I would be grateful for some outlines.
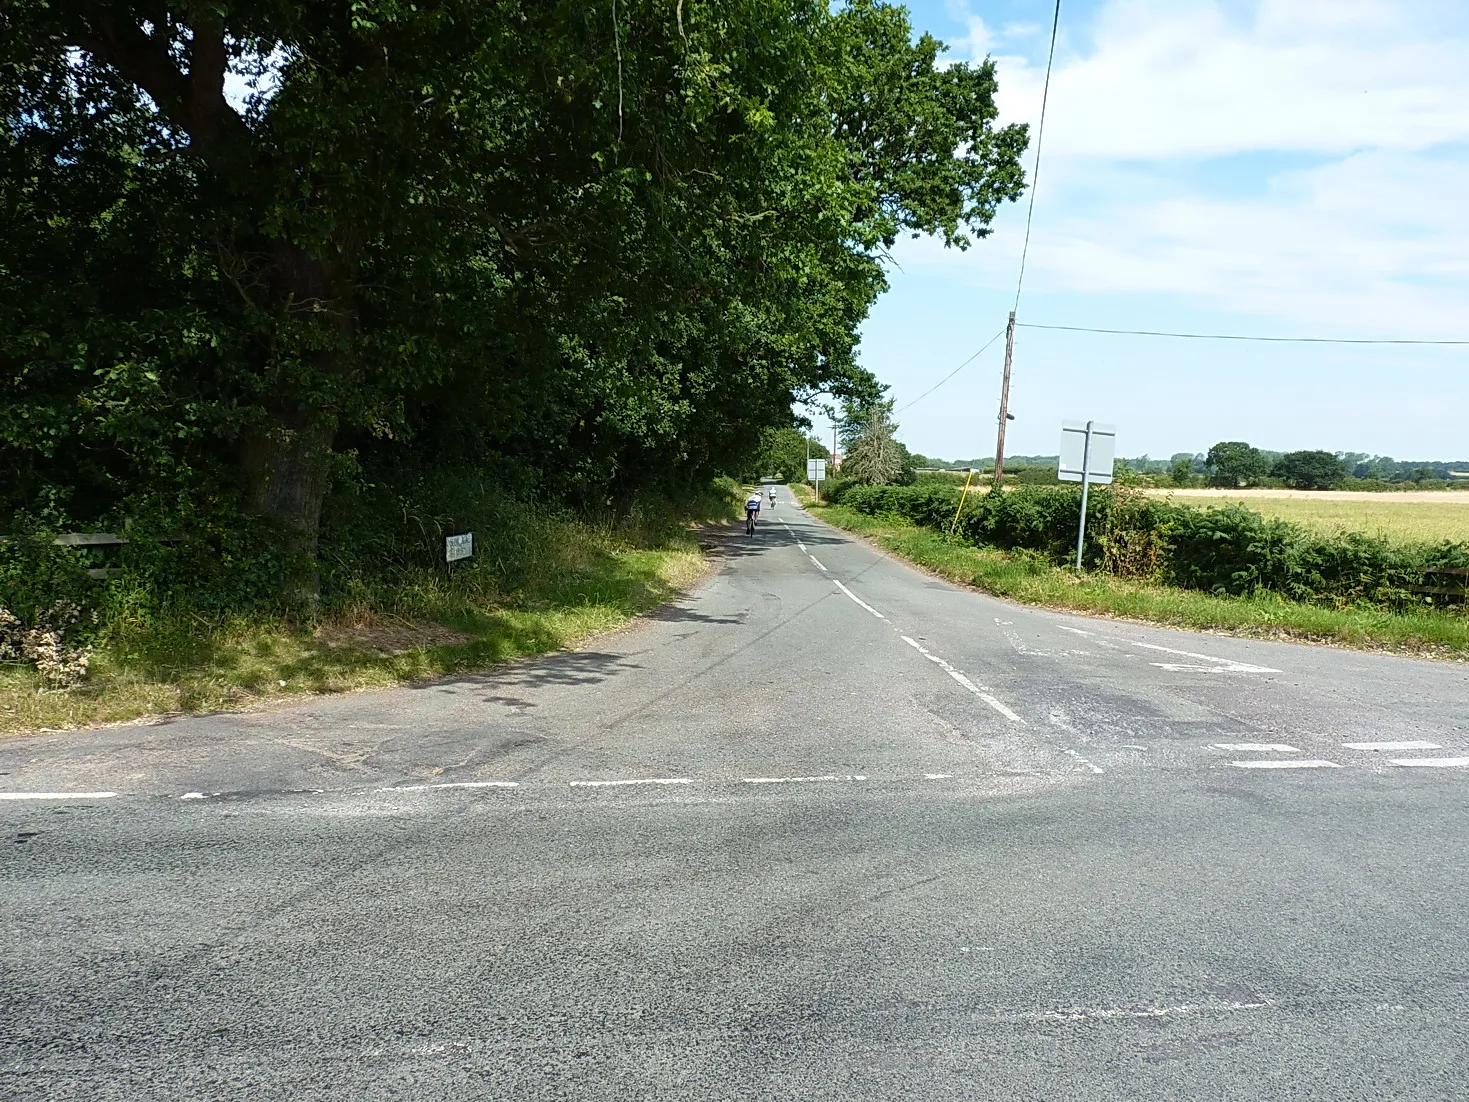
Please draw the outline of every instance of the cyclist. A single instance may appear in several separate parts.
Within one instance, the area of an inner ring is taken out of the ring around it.
[[[755,523],[761,507],[762,498],[757,489],[747,500],[745,504],[746,529],[747,535],[753,535],[755,530]]]
[[[773,512],[776,504],[776,493],[773,487],[769,489],[768,495],[770,508]]]

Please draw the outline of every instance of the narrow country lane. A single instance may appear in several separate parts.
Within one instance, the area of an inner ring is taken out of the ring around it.
[[[1469,666],[1185,633],[1017,607],[931,579],[810,517],[784,491],[754,537],[718,535],[722,568],[687,598],[588,649],[441,684],[312,700],[265,711],[0,742],[0,1096],[9,1099],[1453,1099],[1469,1088]]]

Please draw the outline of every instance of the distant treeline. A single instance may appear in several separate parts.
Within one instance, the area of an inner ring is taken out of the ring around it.
[[[1347,478],[1399,483],[1435,481],[1469,480],[1469,459],[1453,460],[1396,460],[1389,457],[1350,452],[1336,452],[1335,456],[1344,466]],[[1179,452],[1166,459],[1143,455],[1132,458],[1119,458],[1116,465],[1142,475],[1175,476],[1182,468],[1197,476],[1209,476],[1210,468],[1207,452],[1191,453]],[[913,460],[919,468],[963,471],[970,468],[993,471],[994,457],[956,460],[948,460],[915,454]],[[1038,469],[1056,470],[1059,463],[1059,455],[1006,455],[1006,470],[1016,472]],[[1288,453],[1264,449],[1253,449],[1272,468]]]

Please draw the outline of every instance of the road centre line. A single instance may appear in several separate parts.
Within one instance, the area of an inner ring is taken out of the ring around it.
[[[931,653],[911,637],[903,636],[901,638],[926,658],[942,668],[956,681],[1008,719],[1014,722],[1023,724],[1024,720],[999,700],[972,682],[960,671],[938,656]]]
[[[1469,757],[1453,757],[1449,758],[1429,758],[1391,759],[1391,764],[1398,766],[1411,767],[1446,768],[1460,768],[1469,767]]]
[[[1337,763],[1316,759],[1303,760],[1299,759],[1281,760],[1263,760],[1235,761],[1231,763],[1234,767],[1245,769],[1294,769],[1317,768],[1342,768]]]
[[[844,593],[860,606],[880,619],[886,620],[886,617],[864,601],[838,580],[833,579],[835,585]]]
[[[798,540],[797,544],[800,550],[804,552],[809,554],[808,550],[804,544],[804,543]]]
[[[1227,743],[1225,744],[1210,744],[1217,749],[1234,752],[1259,752],[1300,753],[1299,749],[1289,745],[1276,743]]]
[[[404,792],[449,789],[506,788],[514,788],[519,786],[519,782],[503,781],[478,781],[476,782],[450,782],[427,784],[396,786],[379,789],[378,792]]]
[[[1422,740],[1408,740],[1404,741],[1366,742],[1350,742],[1341,744],[1344,748],[1362,751],[1395,751],[1418,750],[1436,750],[1442,748],[1440,744]]]
[[[679,777],[677,778],[648,778],[601,780],[574,780],[569,782],[569,787],[607,787],[649,785],[677,785],[693,783],[693,778]]]
[[[808,553],[808,556],[815,565],[823,572],[827,572],[827,569],[815,556]]]
[[[750,777],[742,778],[742,783],[749,784],[813,783],[817,782],[858,781],[865,781],[869,778],[864,775],[841,776],[837,775],[823,775],[819,776],[783,777]]]
[[[0,800],[49,800],[104,799],[118,796],[117,792],[5,792],[0,794]]]

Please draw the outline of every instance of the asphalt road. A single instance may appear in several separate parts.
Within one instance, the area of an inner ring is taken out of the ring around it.
[[[0,1098],[21,1099],[1457,1099],[1469,1096],[1469,666],[1174,632],[1019,608],[934,581],[809,518],[785,493],[756,536],[719,535],[724,567],[682,602],[583,651],[423,688],[314,699],[284,709],[0,742]]]

